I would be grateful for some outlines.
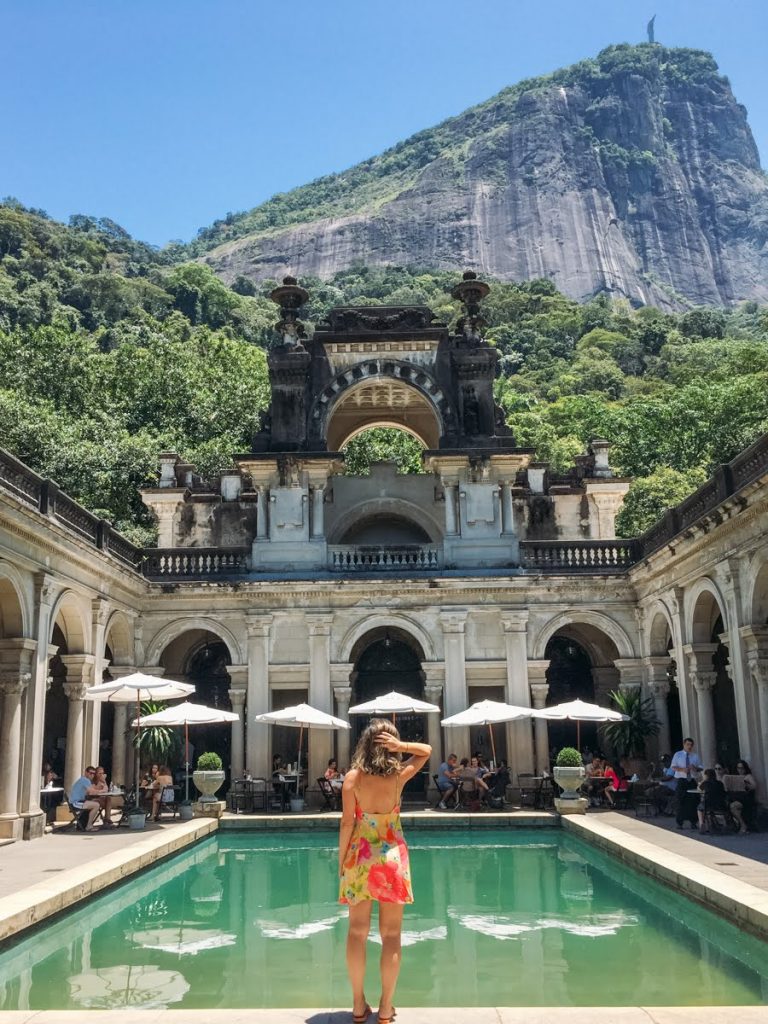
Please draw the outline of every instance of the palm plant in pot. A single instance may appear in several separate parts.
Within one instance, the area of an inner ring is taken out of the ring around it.
[[[207,752],[198,756],[197,767],[192,776],[194,784],[201,794],[200,803],[207,803],[216,802],[215,794],[223,783],[226,775],[223,770],[223,763],[220,756],[214,752]]]
[[[639,690],[613,691],[609,694],[616,709],[627,716],[626,720],[605,723],[601,729],[603,740],[614,749],[617,756],[642,761],[646,755],[646,743],[649,738],[659,733],[660,723],[656,715],[653,700],[642,696]]]

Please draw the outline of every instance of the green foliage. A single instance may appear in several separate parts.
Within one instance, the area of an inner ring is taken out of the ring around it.
[[[600,728],[604,741],[611,746],[618,756],[642,757],[645,755],[646,740],[659,732],[660,723],[656,716],[652,699],[642,697],[639,691],[632,690],[626,691],[616,690],[609,693],[616,710],[628,716],[628,721],[605,722]]]
[[[198,757],[197,762],[197,771],[221,771],[223,767],[223,763],[221,758],[216,752],[205,752]]]
[[[695,468],[685,471],[680,471],[667,466],[661,466],[653,471],[650,475],[633,481],[616,520],[616,529],[618,536],[629,538],[640,535],[663,516],[666,511],[684,499],[705,481],[707,475],[703,468]]]
[[[345,472],[350,475],[368,475],[372,463],[390,460],[395,462],[399,473],[409,474],[422,472],[422,446],[413,436],[402,430],[395,428],[372,428],[360,433],[350,440],[345,449]]]
[[[138,730],[134,736],[134,745],[138,747],[142,758],[151,762],[161,763],[170,761],[180,747],[179,733],[170,727],[160,726],[147,726]],[[142,718],[161,711],[167,706],[163,703],[142,702],[140,713]]]
[[[563,747],[558,753],[554,762],[556,767],[583,767],[583,760],[581,754],[576,748],[570,747]]]
[[[157,452],[176,449],[209,478],[229,463],[233,452],[247,450],[269,396],[265,353],[278,312],[267,296],[275,282],[239,282],[230,290],[203,264],[167,265],[165,256],[132,240],[113,222],[80,217],[68,228],[14,202],[0,206],[0,436],[3,446],[142,544],[151,540],[153,525],[136,491],[155,478]],[[749,302],[732,311],[700,309],[677,315],[598,298],[581,305],[559,293],[549,279],[495,284],[484,306],[488,337],[501,354],[496,396],[520,447],[530,447],[557,472],[565,472],[595,436],[612,441],[611,462],[619,473],[635,478],[617,525],[623,535],[637,534],[697,486],[716,465],[729,459],[768,428],[768,309]],[[321,321],[333,305],[414,303],[429,306],[440,320],[454,324],[460,312],[449,292],[458,275],[415,268],[354,266],[326,281],[304,279],[311,296],[302,317],[310,326]],[[347,472],[364,473],[372,461],[395,458],[401,472],[421,471],[421,447],[410,435],[386,427],[361,433],[347,446]]]

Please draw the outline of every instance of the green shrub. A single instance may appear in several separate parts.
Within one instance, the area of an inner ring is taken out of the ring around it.
[[[576,748],[570,747],[564,747],[558,752],[555,762],[555,767],[583,767],[583,763],[582,756]]]
[[[197,771],[221,771],[223,767],[223,763],[221,758],[216,752],[208,752],[201,754],[197,761]]]

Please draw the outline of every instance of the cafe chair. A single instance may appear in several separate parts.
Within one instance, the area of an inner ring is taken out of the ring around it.
[[[739,827],[728,806],[723,806],[711,807],[708,798],[704,797],[703,827],[702,831],[717,834],[728,832],[739,832]]]
[[[245,813],[251,809],[250,802],[250,796],[248,784],[245,779],[238,779],[233,781],[227,797],[228,809],[231,812],[236,814],[241,812]]]
[[[520,807],[536,807],[540,780],[535,777],[532,773],[518,773],[517,777],[520,796]]]
[[[163,786],[158,809],[158,817],[162,814],[164,810],[172,813],[174,819],[178,811],[178,804],[176,792],[173,786]]]
[[[331,785],[330,781],[324,777],[317,778],[317,783],[324,800],[323,810],[339,810],[341,805],[340,796],[340,791]]]

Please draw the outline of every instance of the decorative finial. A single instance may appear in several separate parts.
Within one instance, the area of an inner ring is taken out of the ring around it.
[[[297,317],[297,312],[307,301],[309,294],[306,290],[298,285],[296,279],[291,276],[284,276],[282,285],[272,290],[269,297],[280,307],[281,319],[275,326],[282,337],[283,343],[288,346],[301,347],[301,342],[306,336],[304,325]]]
[[[490,290],[490,286],[479,279],[474,271],[465,271],[461,282],[452,289],[451,295],[462,303],[466,314],[459,321],[457,326],[460,333],[464,334],[466,340],[476,343],[482,341],[482,330],[486,324],[480,313],[480,302],[486,297]]]

